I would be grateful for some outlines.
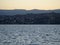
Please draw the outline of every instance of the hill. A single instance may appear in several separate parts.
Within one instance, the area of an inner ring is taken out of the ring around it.
[[[50,12],[52,13],[41,13],[35,14],[31,13],[22,15],[21,14],[11,15],[0,15],[0,24],[60,24],[60,13]]]
[[[19,9],[16,9],[12,10],[0,10],[0,15],[12,15],[21,14],[22,15],[30,13],[36,14],[41,13],[52,13],[50,12],[60,13],[60,9],[50,10],[41,10],[35,9],[29,10]]]

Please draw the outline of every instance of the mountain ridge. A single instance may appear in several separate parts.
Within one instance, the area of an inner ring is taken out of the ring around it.
[[[2,10],[1,8],[0,13],[0,15],[11,15],[22,14],[22,15],[30,13],[36,14],[41,13],[52,13],[50,12],[60,13],[60,9],[48,10],[44,10],[34,9],[30,10],[20,9],[8,10]]]

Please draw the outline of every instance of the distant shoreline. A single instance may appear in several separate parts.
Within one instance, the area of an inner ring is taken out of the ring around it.
[[[19,14],[14,15],[10,16],[12,15],[0,15],[0,24],[60,24],[60,13],[50,12],[52,13],[42,13],[38,14],[40,13],[36,14],[31,13],[23,15]]]

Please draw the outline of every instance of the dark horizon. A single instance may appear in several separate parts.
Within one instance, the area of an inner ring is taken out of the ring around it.
[[[28,14],[20,15],[22,14],[17,14],[10,16],[12,15],[0,15],[0,24],[60,24],[60,13],[50,12],[52,13],[42,13],[38,14],[40,13],[36,14],[31,14],[33,13]]]
[[[21,14],[25,15],[24,14],[32,13],[34,14],[43,13],[52,13],[50,12],[60,13],[60,9],[48,10],[42,10],[34,9],[30,10],[20,9],[15,9],[13,10],[0,10],[0,15],[12,15]]]
[[[60,9],[52,10],[36,10],[38,9],[30,10],[26,10],[22,9],[24,10],[20,9],[21,10],[14,9],[16,10],[0,10],[0,24],[60,24]]]

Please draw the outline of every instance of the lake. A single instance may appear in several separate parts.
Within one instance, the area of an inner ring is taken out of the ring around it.
[[[0,25],[0,45],[60,45],[60,25]]]

